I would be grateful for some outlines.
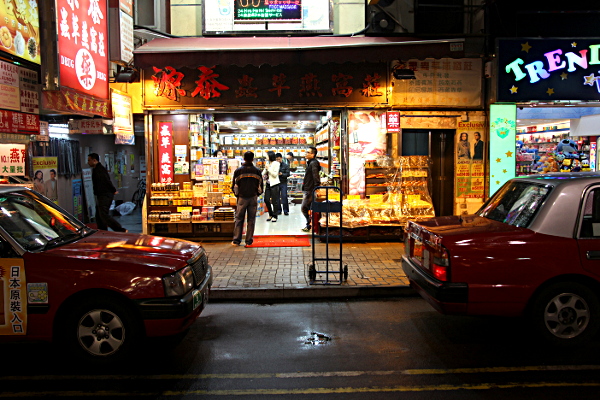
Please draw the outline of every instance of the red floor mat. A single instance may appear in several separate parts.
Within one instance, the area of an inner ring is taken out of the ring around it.
[[[270,236],[255,236],[253,243],[250,247],[310,247],[310,242],[309,237],[304,235],[276,235]]]

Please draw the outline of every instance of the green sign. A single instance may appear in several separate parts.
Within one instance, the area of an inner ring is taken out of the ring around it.
[[[516,173],[516,159],[515,155],[516,147],[516,104],[495,104],[490,107],[490,163],[489,194],[490,196],[507,181],[515,177]]]

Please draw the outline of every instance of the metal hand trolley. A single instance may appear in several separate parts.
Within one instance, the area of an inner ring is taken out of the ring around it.
[[[348,265],[343,265],[342,254],[342,192],[340,188],[333,186],[318,186],[313,191],[313,200],[311,204],[311,210],[325,215],[326,221],[324,234],[320,229],[319,235],[315,234],[315,221],[313,221],[312,238],[312,263],[308,265],[308,272],[309,284],[323,284],[321,285],[336,284],[340,285],[348,278]],[[339,213],[339,235],[329,235],[329,213]],[[326,246],[326,254],[324,258],[316,258],[315,253],[315,240],[318,238],[324,239]],[[329,243],[330,239],[339,239],[339,258],[329,258]],[[321,202],[317,202],[317,191],[321,189],[325,190],[325,201]],[[330,191],[339,191],[339,201],[332,201],[329,199],[330,195]],[[339,262],[339,270],[330,269],[330,263]],[[325,270],[318,270],[319,265],[318,262],[325,262]],[[331,279],[330,275],[334,276],[339,275],[339,279]],[[317,275],[324,275],[324,278],[317,280]]]

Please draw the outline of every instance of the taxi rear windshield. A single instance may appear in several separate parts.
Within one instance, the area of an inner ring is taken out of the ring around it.
[[[514,226],[528,228],[545,200],[548,196],[551,190],[550,186],[543,185],[526,182],[510,182],[505,185],[490,199],[482,207],[476,214],[487,218]]]

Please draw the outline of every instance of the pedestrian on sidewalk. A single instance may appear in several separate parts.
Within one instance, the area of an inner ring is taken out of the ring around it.
[[[253,165],[254,153],[248,150],[244,155],[244,162],[241,167],[237,168],[234,173],[232,183],[232,190],[237,198],[237,204],[232,245],[239,246],[241,243],[244,221],[247,219],[245,243],[246,247],[252,245],[255,227],[258,202],[258,197],[263,191],[263,181],[260,170]]]
[[[276,154],[272,151],[268,151],[268,161],[264,172],[267,176],[267,182],[264,199],[269,215],[267,221],[276,222],[280,211],[280,191],[279,184],[280,186],[279,174],[280,164],[276,159]]]
[[[96,153],[89,153],[87,163],[92,169],[92,175],[93,191],[96,198],[96,221],[98,229],[107,231],[109,226],[114,232],[127,232],[127,229],[123,228],[120,223],[113,218],[110,214],[110,207],[113,201],[114,197],[118,192],[112,183],[107,169],[99,162],[99,155]]]
[[[288,191],[287,180],[290,175],[290,170],[289,166],[286,161],[284,161],[281,153],[276,153],[276,159],[280,164],[279,175],[280,185],[279,183],[280,197],[280,203],[279,214],[281,215],[283,210],[283,215],[289,215]]]
[[[303,195],[301,210],[306,220],[306,226],[301,230],[304,232],[310,232],[311,228],[311,217],[309,212],[313,198],[313,193],[315,188],[320,185],[320,173],[321,167],[317,159],[316,160],[317,149],[311,146],[306,151],[305,155],[307,162],[305,174],[302,187]]]

